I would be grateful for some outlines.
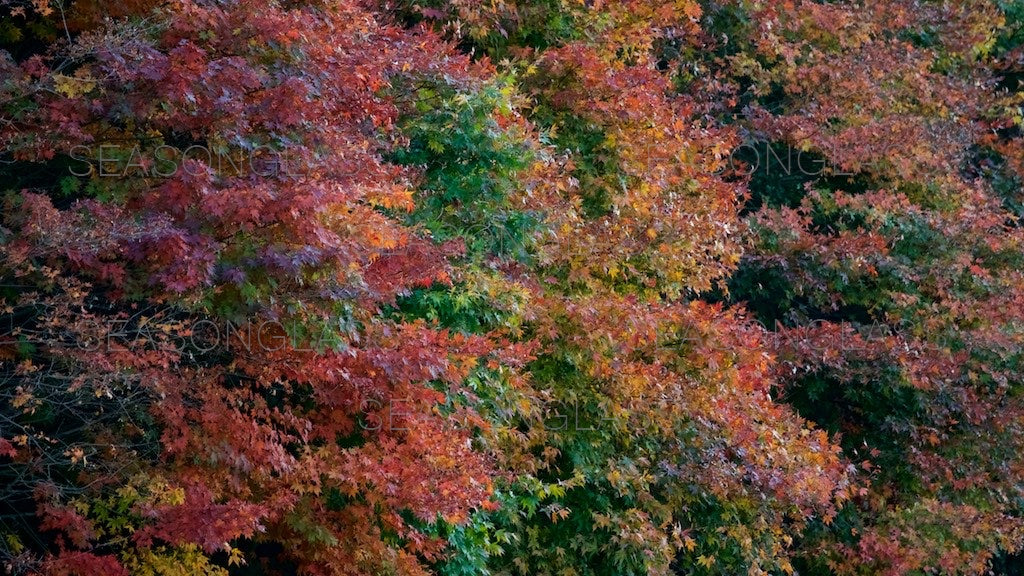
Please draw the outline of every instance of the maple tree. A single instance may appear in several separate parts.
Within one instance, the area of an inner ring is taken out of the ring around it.
[[[0,138],[5,211],[0,227],[0,562],[15,575],[154,574],[980,574],[1011,570],[1024,546],[1020,485],[1024,411],[1021,401],[1024,140],[1021,134],[1022,4],[1012,1],[834,3],[670,0],[477,2],[468,0],[128,1],[111,8],[91,0],[0,0]]]
[[[227,554],[228,567],[248,555],[231,542],[277,542],[281,559],[308,573],[362,573],[385,566],[410,574],[439,553],[439,540],[425,535],[417,522],[457,521],[475,507],[490,506],[490,466],[485,455],[471,449],[475,417],[457,406],[443,414],[435,409],[444,389],[456,390],[474,363],[498,350],[492,343],[416,323],[392,321],[379,313],[399,292],[448,277],[446,259],[461,249],[436,243],[402,220],[411,205],[410,175],[381,157],[399,135],[393,129],[401,104],[380,94],[394,76],[470,85],[471,65],[430,36],[386,26],[355,5],[268,6],[185,3],[143,7],[156,26],[130,19],[82,33],[73,42],[19,61],[5,55],[5,144],[15,163],[91,164],[81,179],[55,171],[56,188],[37,183],[8,197],[5,277],[18,287],[6,299],[12,321],[10,432],[4,430],[6,455],[23,466],[11,483],[21,509],[35,501],[46,545],[36,564],[23,530],[12,532],[10,549],[32,572],[159,572],[163,564],[222,574],[225,560],[209,561],[211,553]],[[220,170],[210,159],[188,157],[172,168],[162,151],[172,146],[228,154],[241,150],[250,167]],[[105,179],[112,158],[136,171]]]
[[[994,3],[955,3],[922,7],[896,2],[878,6],[787,4],[757,10],[748,38],[755,48],[737,57],[753,97],[745,110],[751,129],[767,138],[821,154],[829,168],[821,177],[803,175],[787,182],[769,178],[753,189],[761,208],[751,217],[752,247],[732,283],[734,300],[752,300],[766,323],[779,326],[777,369],[785,398],[805,416],[840,436],[845,455],[871,475],[869,483],[836,523],[810,535],[805,569],[831,573],[984,573],[993,555],[1016,553],[1021,547],[1017,505],[1019,453],[1019,228],[1011,191],[1020,186],[990,176],[1012,179],[1013,153],[1005,155],[1019,123],[1019,94],[1000,88],[994,70],[1005,56],[995,50],[1006,14]]]

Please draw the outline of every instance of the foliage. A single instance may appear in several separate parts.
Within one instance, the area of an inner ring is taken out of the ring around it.
[[[1024,192],[1022,5],[1014,1],[876,2],[638,0],[586,1],[129,0],[112,7],[90,0],[0,0],[0,170],[4,207],[0,240],[0,556],[6,572],[44,576],[297,574],[330,575],[981,574],[1012,568],[1024,546],[1024,380]]]

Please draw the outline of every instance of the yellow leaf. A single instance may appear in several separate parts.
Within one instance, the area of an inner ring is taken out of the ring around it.
[[[89,92],[95,88],[96,82],[87,74],[77,74],[73,77],[60,74],[54,74],[54,88],[56,92],[69,98],[75,98]]]
[[[48,0],[32,0],[33,7],[39,15],[46,17],[52,14],[53,10],[49,5]]]

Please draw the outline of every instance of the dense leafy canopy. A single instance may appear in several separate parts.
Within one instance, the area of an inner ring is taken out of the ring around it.
[[[1024,531],[1024,6],[1019,0],[750,1],[199,0],[0,0],[0,324],[0,565],[11,574],[49,576],[337,575],[1020,574]]]

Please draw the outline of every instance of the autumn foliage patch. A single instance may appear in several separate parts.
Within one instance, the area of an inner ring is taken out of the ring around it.
[[[15,576],[437,575],[949,575],[1020,574],[1024,563],[1024,7],[1018,0],[836,2],[786,1],[169,0],[0,0],[0,567]]]

